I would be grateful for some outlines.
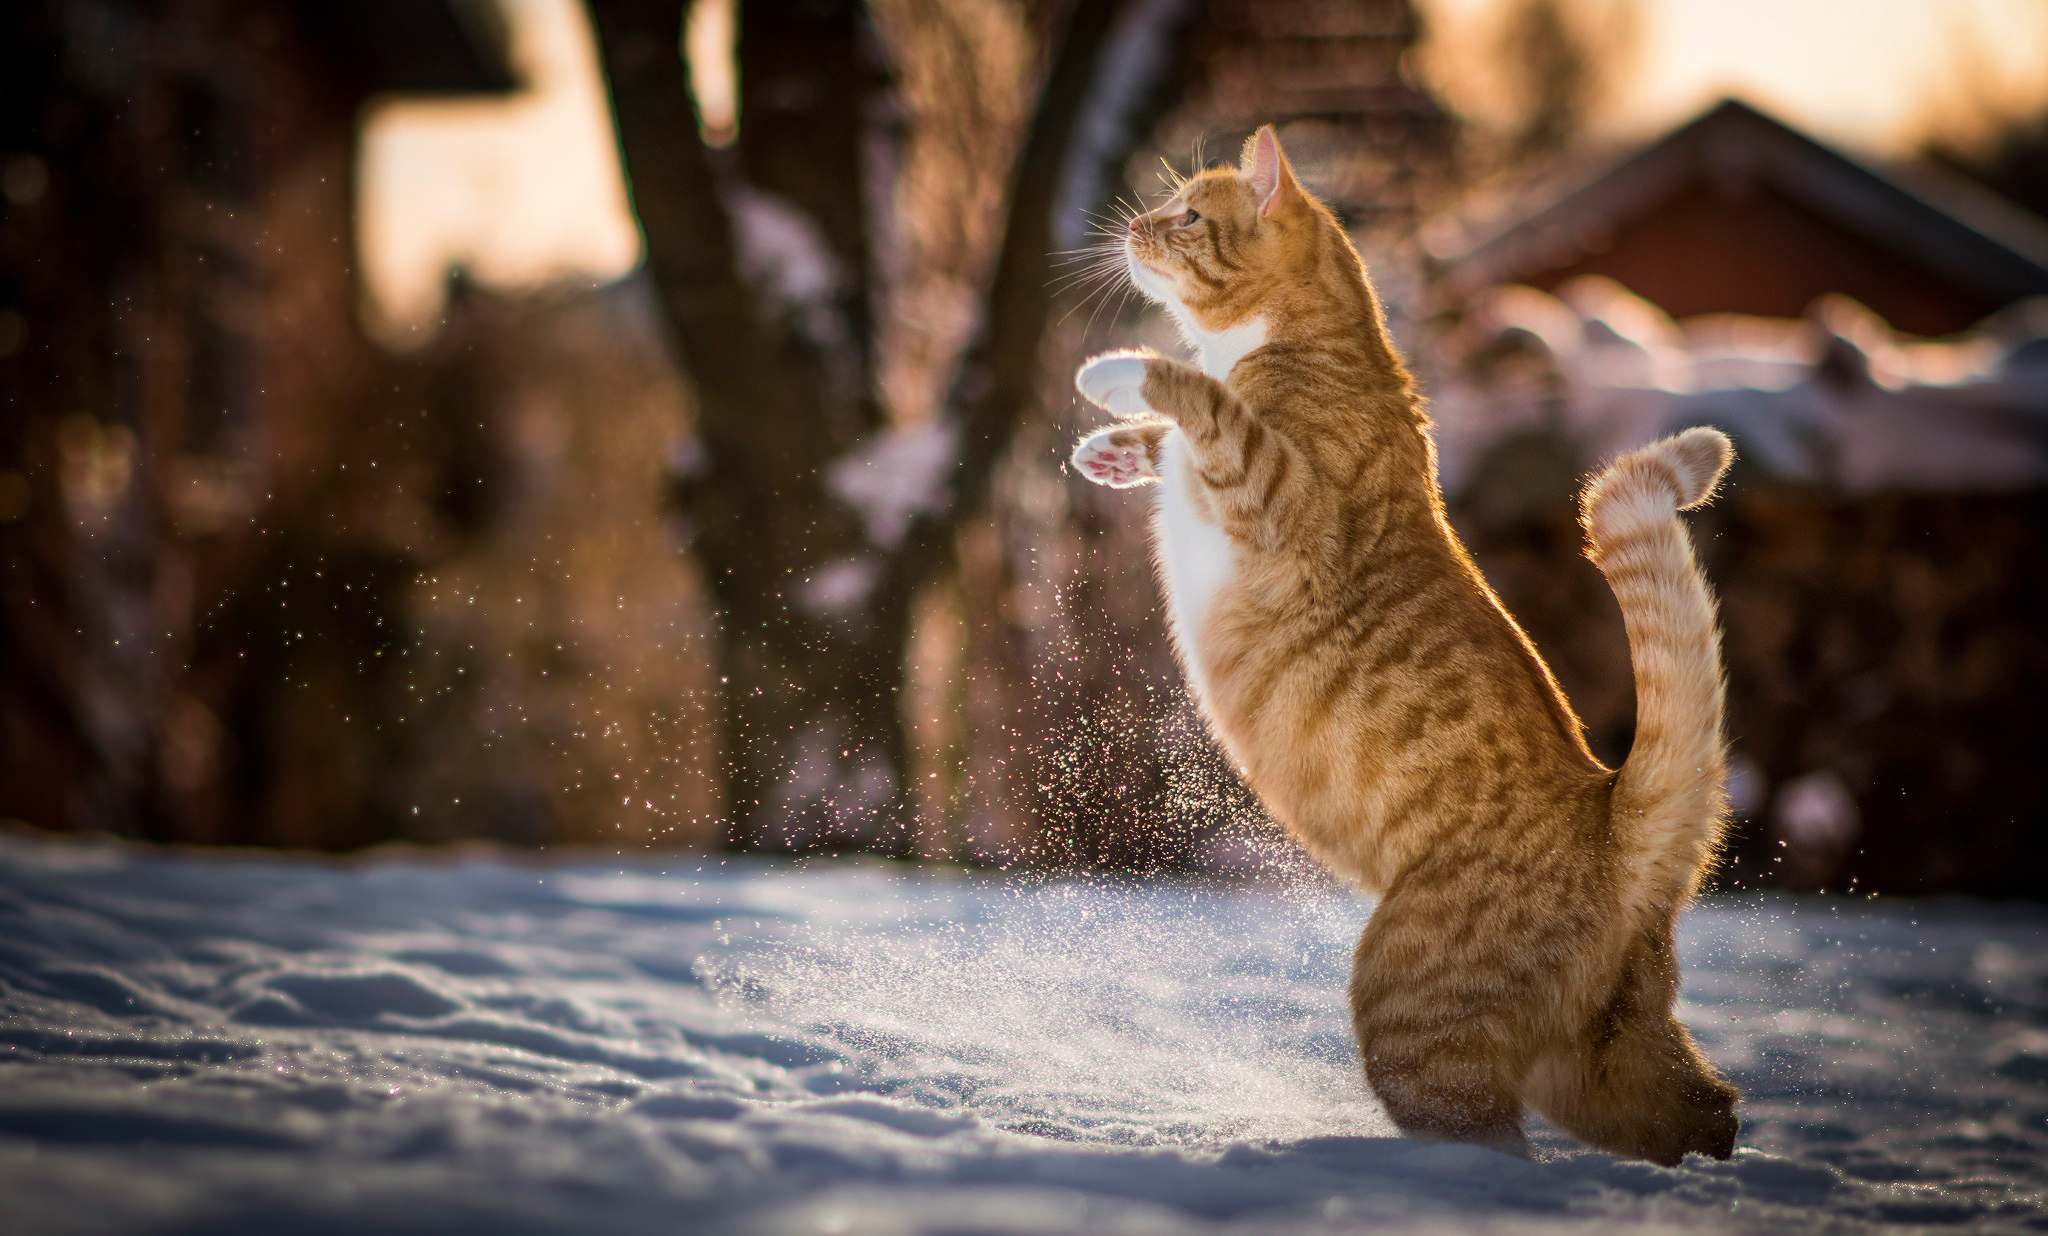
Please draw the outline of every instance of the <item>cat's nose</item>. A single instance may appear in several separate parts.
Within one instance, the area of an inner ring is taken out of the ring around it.
[[[1131,218],[1127,226],[1130,233],[1135,236],[1143,233],[1145,229],[1145,219],[1141,216],[1136,216]]]

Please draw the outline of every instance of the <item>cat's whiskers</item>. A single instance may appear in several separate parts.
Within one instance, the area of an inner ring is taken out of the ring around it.
[[[1082,287],[1087,290],[1059,320],[1062,324],[1093,301],[1094,306],[1083,334],[1092,329],[1103,308],[1108,304],[1110,291],[1128,292],[1128,282],[1120,279],[1122,272],[1122,263],[1120,257],[1114,264],[1089,272],[1084,278],[1069,287]]]
[[[1160,162],[1162,167],[1161,178],[1168,184],[1169,195],[1176,195],[1186,186],[1189,178],[1175,170],[1165,157],[1161,155]]]
[[[1047,284],[1060,290],[1089,282],[1100,276],[1112,273],[1122,265],[1121,246],[1112,246],[1106,242],[1056,260],[1056,264],[1069,266],[1075,268],[1058,273]]]
[[[1112,298],[1107,293],[1119,289],[1126,295],[1124,245],[1130,222],[1142,212],[1120,195],[1110,203],[1110,212],[1088,211],[1089,230],[1101,239],[1079,249],[1061,251],[1052,256],[1053,265],[1074,268],[1062,272],[1047,282],[1057,296],[1078,290],[1082,294],[1059,320],[1062,324],[1092,302],[1094,306],[1084,330],[1085,336]]]

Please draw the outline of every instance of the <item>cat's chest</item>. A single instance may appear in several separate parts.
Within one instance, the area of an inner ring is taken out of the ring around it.
[[[1265,317],[1253,317],[1236,326],[1217,331],[1205,331],[1189,322],[1184,325],[1196,349],[1198,365],[1204,373],[1220,382],[1226,381],[1239,361],[1267,342],[1270,332]]]
[[[1169,615],[1189,680],[1199,698],[1209,698],[1203,639],[1206,620],[1219,594],[1228,586],[1239,564],[1239,550],[1221,525],[1203,482],[1196,476],[1192,449],[1183,431],[1168,433],[1162,452],[1155,521],[1155,536]],[[1180,322],[1194,347],[1201,370],[1218,381],[1226,381],[1239,361],[1266,343],[1270,334],[1265,318],[1252,318],[1231,328],[1213,332],[1201,330],[1184,312]]]
[[[1218,595],[1229,582],[1236,566],[1238,551],[1217,518],[1195,473],[1191,449],[1184,434],[1177,430],[1167,435],[1163,447],[1154,519],[1159,561],[1171,622],[1191,680],[1199,696],[1207,696],[1201,643],[1205,620]]]

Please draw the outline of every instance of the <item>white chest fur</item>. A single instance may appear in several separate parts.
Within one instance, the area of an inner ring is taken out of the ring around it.
[[[1252,351],[1264,345],[1268,337],[1268,327],[1265,318],[1255,317],[1218,332],[1205,331],[1186,320],[1182,321],[1183,331],[1197,350],[1201,369],[1211,377],[1221,381],[1226,380],[1237,363]]]
[[[1163,445],[1154,528],[1170,620],[1188,678],[1199,700],[1208,696],[1201,636],[1210,607],[1231,576],[1237,552],[1225,530],[1218,523],[1197,475],[1186,435],[1178,430],[1168,434]]]
[[[1237,550],[1220,524],[1199,477],[1185,433],[1177,430],[1168,435],[1163,446],[1154,526],[1171,623],[1188,678],[1199,700],[1209,695],[1201,637],[1209,610],[1234,573]],[[1218,332],[1203,331],[1169,300],[1189,342],[1196,348],[1202,370],[1219,381],[1225,380],[1238,361],[1267,341],[1267,323],[1260,317]]]

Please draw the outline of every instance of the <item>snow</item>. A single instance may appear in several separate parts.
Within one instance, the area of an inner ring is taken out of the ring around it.
[[[882,564],[869,556],[849,556],[833,560],[819,567],[800,584],[797,590],[798,603],[815,617],[848,618],[859,615],[883,572]]]
[[[1370,905],[1321,883],[1027,881],[873,864],[788,865],[696,858],[546,866],[477,856],[334,864],[210,856],[0,837],[0,1203],[9,1232],[1282,1232],[1495,1230],[1860,1232],[1940,1225],[2008,1229],[2048,1225],[2048,914],[2033,908],[1748,896],[1707,901],[1685,920],[1686,1020],[1749,1094],[1738,1157],[1666,1170],[1589,1153],[1539,1129],[1537,1162],[1395,1138],[1358,1083],[1343,1003],[1350,944]]]
[[[2048,373],[2033,363],[2048,333],[2048,298],[2021,302],[1970,333],[1947,340],[1907,341],[1870,311],[1840,296],[1818,301],[1808,321],[1709,315],[1679,324],[1611,279],[1584,275],[1560,286],[1557,297],[1530,287],[1498,286],[1476,297],[1464,347],[1479,363],[1446,377],[1435,401],[1445,488],[1457,492],[1480,454],[1506,435],[1545,426],[1566,430],[1593,459],[1605,459],[1687,426],[1711,424],[1732,434],[1740,457],[1780,478],[1835,484],[1848,492],[1911,491],[1999,492],[2037,487],[2048,480],[2048,452],[2041,445]]]
[[[850,278],[816,223],[796,206],[780,196],[742,184],[727,185],[722,195],[733,227],[740,271],[749,284],[766,297],[759,307],[765,313],[789,312],[801,331],[815,343],[829,350],[844,350],[849,334],[833,303]]]
[[[887,550],[899,545],[918,515],[943,511],[951,499],[949,483],[959,460],[959,428],[953,421],[937,420],[922,425],[895,427],[878,434],[832,464],[827,478],[833,493],[860,515],[869,541]]]

